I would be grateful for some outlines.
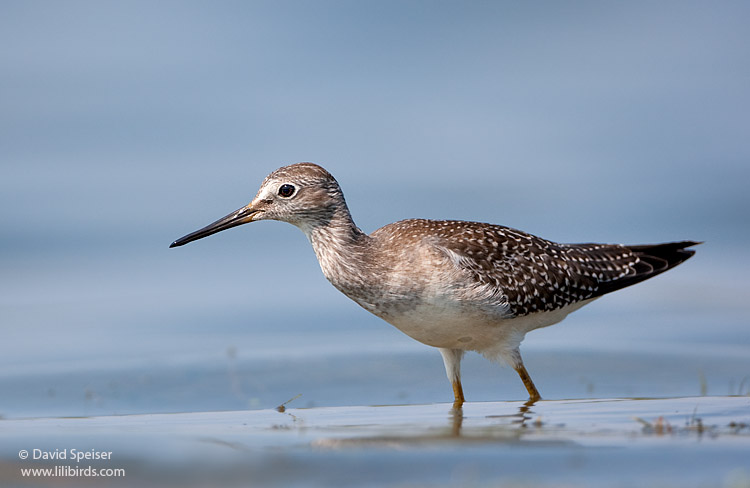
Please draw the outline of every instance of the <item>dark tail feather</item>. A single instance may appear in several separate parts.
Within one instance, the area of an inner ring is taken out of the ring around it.
[[[650,245],[624,246],[632,251],[640,258],[640,262],[636,266],[636,277],[643,275],[643,279],[659,274],[672,268],[680,264],[688,259],[695,254],[695,251],[687,248],[701,244],[703,242],[687,241]]]
[[[598,295],[602,295],[640,282],[662,273],[682,263],[694,255],[695,251],[687,248],[701,244],[702,242],[689,241],[662,243],[664,244],[624,246],[638,256],[639,262],[634,266],[636,273],[610,282],[600,284]]]

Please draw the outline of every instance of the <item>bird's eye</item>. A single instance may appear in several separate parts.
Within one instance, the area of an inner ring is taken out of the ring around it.
[[[278,191],[278,195],[282,197],[287,198],[291,197],[294,193],[295,192],[295,188],[293,185],[289,184],[284,184],[279,187]]]

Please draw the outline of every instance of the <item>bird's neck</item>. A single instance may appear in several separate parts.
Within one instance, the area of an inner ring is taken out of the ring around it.
[[[337,209],[326,222],[303,229],[311,243],[322,270],[327,279],[340,290],[351,297],[354,289],[358,289],[366,285],[363,271],[369,268],[369,262],[371,238],[356,226],[346,206]]]

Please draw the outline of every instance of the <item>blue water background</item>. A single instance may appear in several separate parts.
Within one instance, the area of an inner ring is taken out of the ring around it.
[[[514,3],[414,2],[4,2],[0,8],[0,415],[9,417],[270,408],[302,392],[298,405],[343,405],[448,401],[452,398],[438,354],[363,311],[327,283],[303,234],[288,224],[261,221],[176,249],[168,249],[169,243],[249,202],[265,174],[284,164],[308,160],[322,164],[339,179],[358,225],[367,231],[407,217],[467,219],[510,225],[556,241],[642,243],[689,239],[704,241],[695,258],[664,276],[604,298],[549,329],[531,333],[522,346],[529,368],[546,398],[750,393],[750,267],[746,246],[750,236],[750,34],[747,2]],[[468,356],[464,384],[471,400],[521,399],[525,393],[514,372]]]

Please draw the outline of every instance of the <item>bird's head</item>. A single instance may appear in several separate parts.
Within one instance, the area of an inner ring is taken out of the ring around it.
[[[307,234],[315,227],[329,223],[339,210],[346,210],[346,204],[341,189],[333,176],[320,166],[312,163],[299,163],[277,169],[265,178],[253,200],[247,205],[208,225],[173,242],[169,247],[177,247],[227,229],[258,220],[275,220],[287,222],[297,226]]]

